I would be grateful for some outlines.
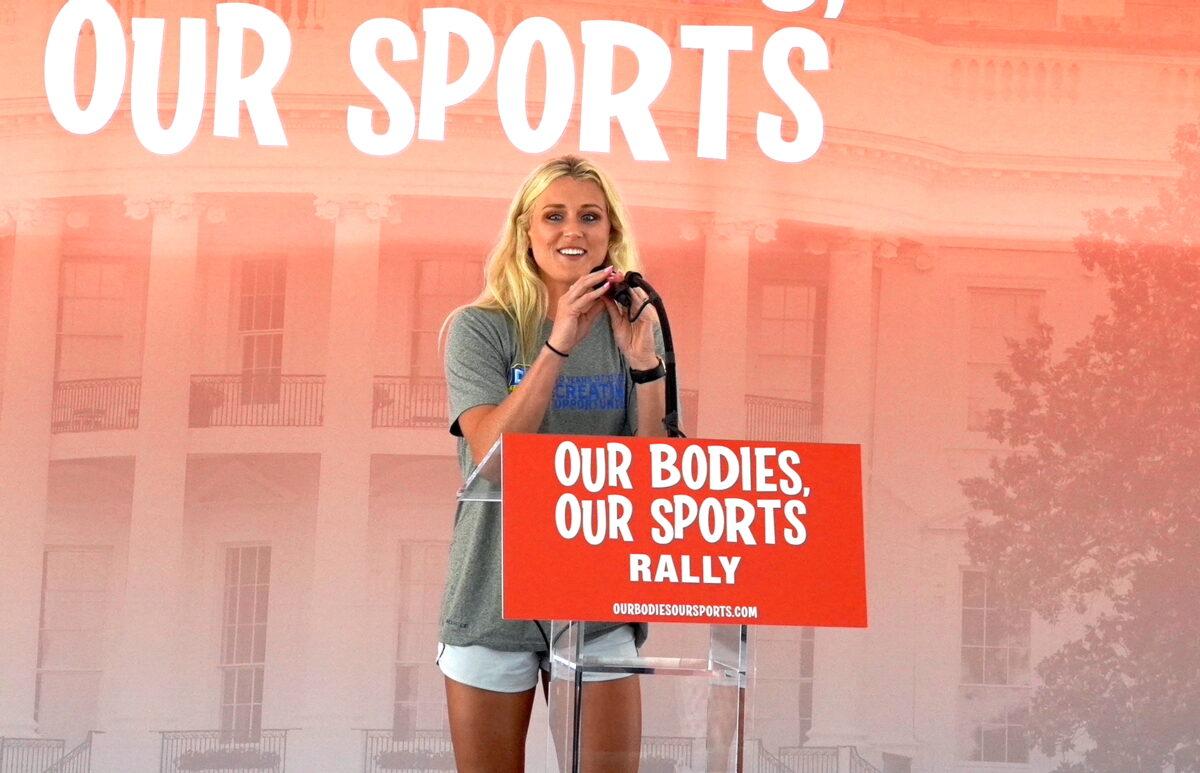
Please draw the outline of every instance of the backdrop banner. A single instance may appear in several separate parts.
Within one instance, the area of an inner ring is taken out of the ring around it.
[[[1200,672],[1200,413],[1200,3],[1181,0],[0,0],[0,770],[168,773],[193,770],[359,773],[454,767],[444,676],[437,662],[449,565],[498,537],[455,523],[456,495],[475,459],[450,431],[466,409],[448,385],[445,363],[454,312],[478,300],[503,236],[553,235],[559,221],[509,211],[530,171],[563,155],[583,156],[611,178],[629,258],[669,309],[682,432],[697,439],[517,437],[521,496],[509,504],[509,615],[651,621],[644,657],[703,652],[710,622],[749,622],[756,670],[744,696],[747,770],[888,773],[1200,771]],[[642,674],[642,770],[704,770],[709,760],[708,683]],[[586,410],[623,432],[637,391],[614,353],[601,374],[575,354],[550,393],[552,420]],[[477,341],[482,405],[502,405],[536,367],[495,325]],[[544,702],[533,700],[527,749],[550,749]],[[538,254],[510,253],[534,306]]]

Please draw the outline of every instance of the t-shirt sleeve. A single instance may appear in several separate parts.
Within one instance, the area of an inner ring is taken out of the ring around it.
[[[504,320],[496,314],[479,309],[469,307],[457,313],[451,324],[446,346],[445,365],[451,423],[450,433],[462,437],[459,419],[464,412],[479,405],[498,405],[508,396],[509,355],[504,340]]]

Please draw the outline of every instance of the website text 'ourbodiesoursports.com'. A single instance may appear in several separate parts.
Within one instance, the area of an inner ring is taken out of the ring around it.
[[[613,614],[646,617],[664,617],[729,618],[754,619],[758,617],[758,610],[756,606],[711,605],[662,603],[616,602],[613,606]]]

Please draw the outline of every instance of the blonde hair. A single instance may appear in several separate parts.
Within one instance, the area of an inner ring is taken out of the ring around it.
[[[534,201],[555,181],[563,177],[596,183],[604,195],[610,227],[608,259],[621,272],[638,270],[639,262],[627,215],[620,197],[610,179],[597,167],[585,159],[568,155],[547,161],[534,169],[521,185],[509,208],[499,240],[488,256],[484,269],[485,285],[478,297],[468,306],[503,311],[515,324],[522,358],[529,363],[535,357],[539,334],[547,312],[547,290],[539,277],[531,252],[528,233]],[[448,324],[460,309],[456,309],[447,319]]]

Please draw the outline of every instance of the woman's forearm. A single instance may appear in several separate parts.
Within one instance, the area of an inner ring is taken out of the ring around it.
[[[499,405],[476,407],[464,413],[460,420],[460,427],[477,464],[503,433],[533,433],[537,431],[552,401],[556,382],[563,366],[564,358],[543,347],[532,365],[526,372],[518,388],[512,391]]]
[[[665,415],[665,393],[666,378],[660,378],[655,381],[642,384],[634,385],[637,397],[637,412],[638,416],[636,432],[637,436],[654,437],[662,437],[667,435],[663,419]]]

